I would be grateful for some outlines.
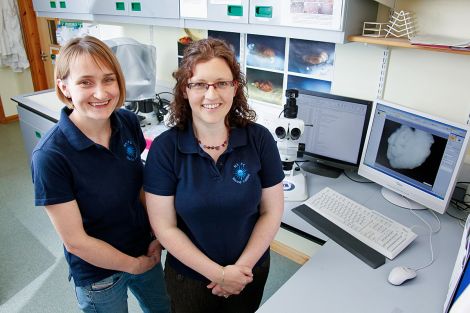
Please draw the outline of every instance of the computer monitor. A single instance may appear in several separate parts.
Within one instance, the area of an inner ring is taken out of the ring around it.
[[[323,93],[304,90],[299,90],[299,96],[297,100],[298,110],[298,117],[304,121],[306,126],[300,141],[305,144],[304,158],[310,162],[304,162],[301,168],[307,172],[329,177],[338,177],[345,170],[351,169],[356,170],[358,167],[371,111],[372,101],[363,100]]]
[[[383,186],[382,193],[387,200],[402,207],[415,209],[424,208],[429,208],[440,213],[444,213],[451,198],[455,185],[457,176],[463,162],[469,138],[469,126],[462,125],[381,100],[376,100],[374,104],[369,127],[359,169],[358,174]]]

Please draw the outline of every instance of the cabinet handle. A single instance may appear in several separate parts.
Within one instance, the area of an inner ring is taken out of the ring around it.
[[[132,2],[131,5],[131,10],[134,11],[141,11],[141,3],[139,2]]]
[[[227,15],[230,16],[243,16],[243,6],[239,5],[228,5],[227,8]]]
[[[121,11],[125,10],[125,3],[123,2],[117,2],[115,3],[116,5],[116,10]]]
[[[272,6],[256,6],[255,9],[255,16],[257,17],[272,18],[272,13],[273,9]]]

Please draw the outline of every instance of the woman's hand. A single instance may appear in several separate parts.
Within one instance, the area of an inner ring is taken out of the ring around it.
[[[231,265],[224,267],[223,277],[218,282],[212,282],[206,287],[212,289],[212,293],[215,295],[227,297],[231,295],[238,295],[245,287],[245,286],[253,281],[253,275],[250,267],[245,266],[237,265]]]
[[[135,262],[129,273],[134,275],[141,274],[149,270],[159,263],[161,259],[161,255],[162,247],[158,240],[155,239],[150,243],[147,251],[147,255],[143,256],[137,257]]]
[[[136,258],[131,269],[127,272],[134,275],[136,275],[141,274],[146,272],[154,267],[154,266],[160,262],[160,258],[158,256],[158,259],[155,255],[147,256],[143,255]]]
[[[157,239],[154,239],[149,245],[147,253],[147,256],[154,256],[158,259],[157,263],[160,262],[161,258],[162,247],[160,243]]]

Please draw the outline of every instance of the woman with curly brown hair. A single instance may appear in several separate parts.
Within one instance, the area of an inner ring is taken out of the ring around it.
[[[165,267],[165,274],[173,312],[179,313],[198,312],[253,312],[259,307],[269,270],[269,246],[279,227],[283,211],[282,165],[274,139],[267,129],[255,123],[256,113],[248,107],[245,91],[245,80],[234,55],[225,42],[215,39],[205,39],[194,43],[187,48],[180,67],[173,75],[176,80],[175,99],[171,105],[169,121],[173,127],[155,139],[148,154],[144,177],[148,214],[153,229],[162,244],[168,251]]]

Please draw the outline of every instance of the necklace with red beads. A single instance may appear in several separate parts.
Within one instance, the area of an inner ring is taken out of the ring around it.
[[[213,150],[220,150],[222,148],[226,147],[228,142],[228,137],[222,144],[214,146],[212,145],[207,145],[203,144],[200,140],[196,138],[200,147],[204,149]]]

